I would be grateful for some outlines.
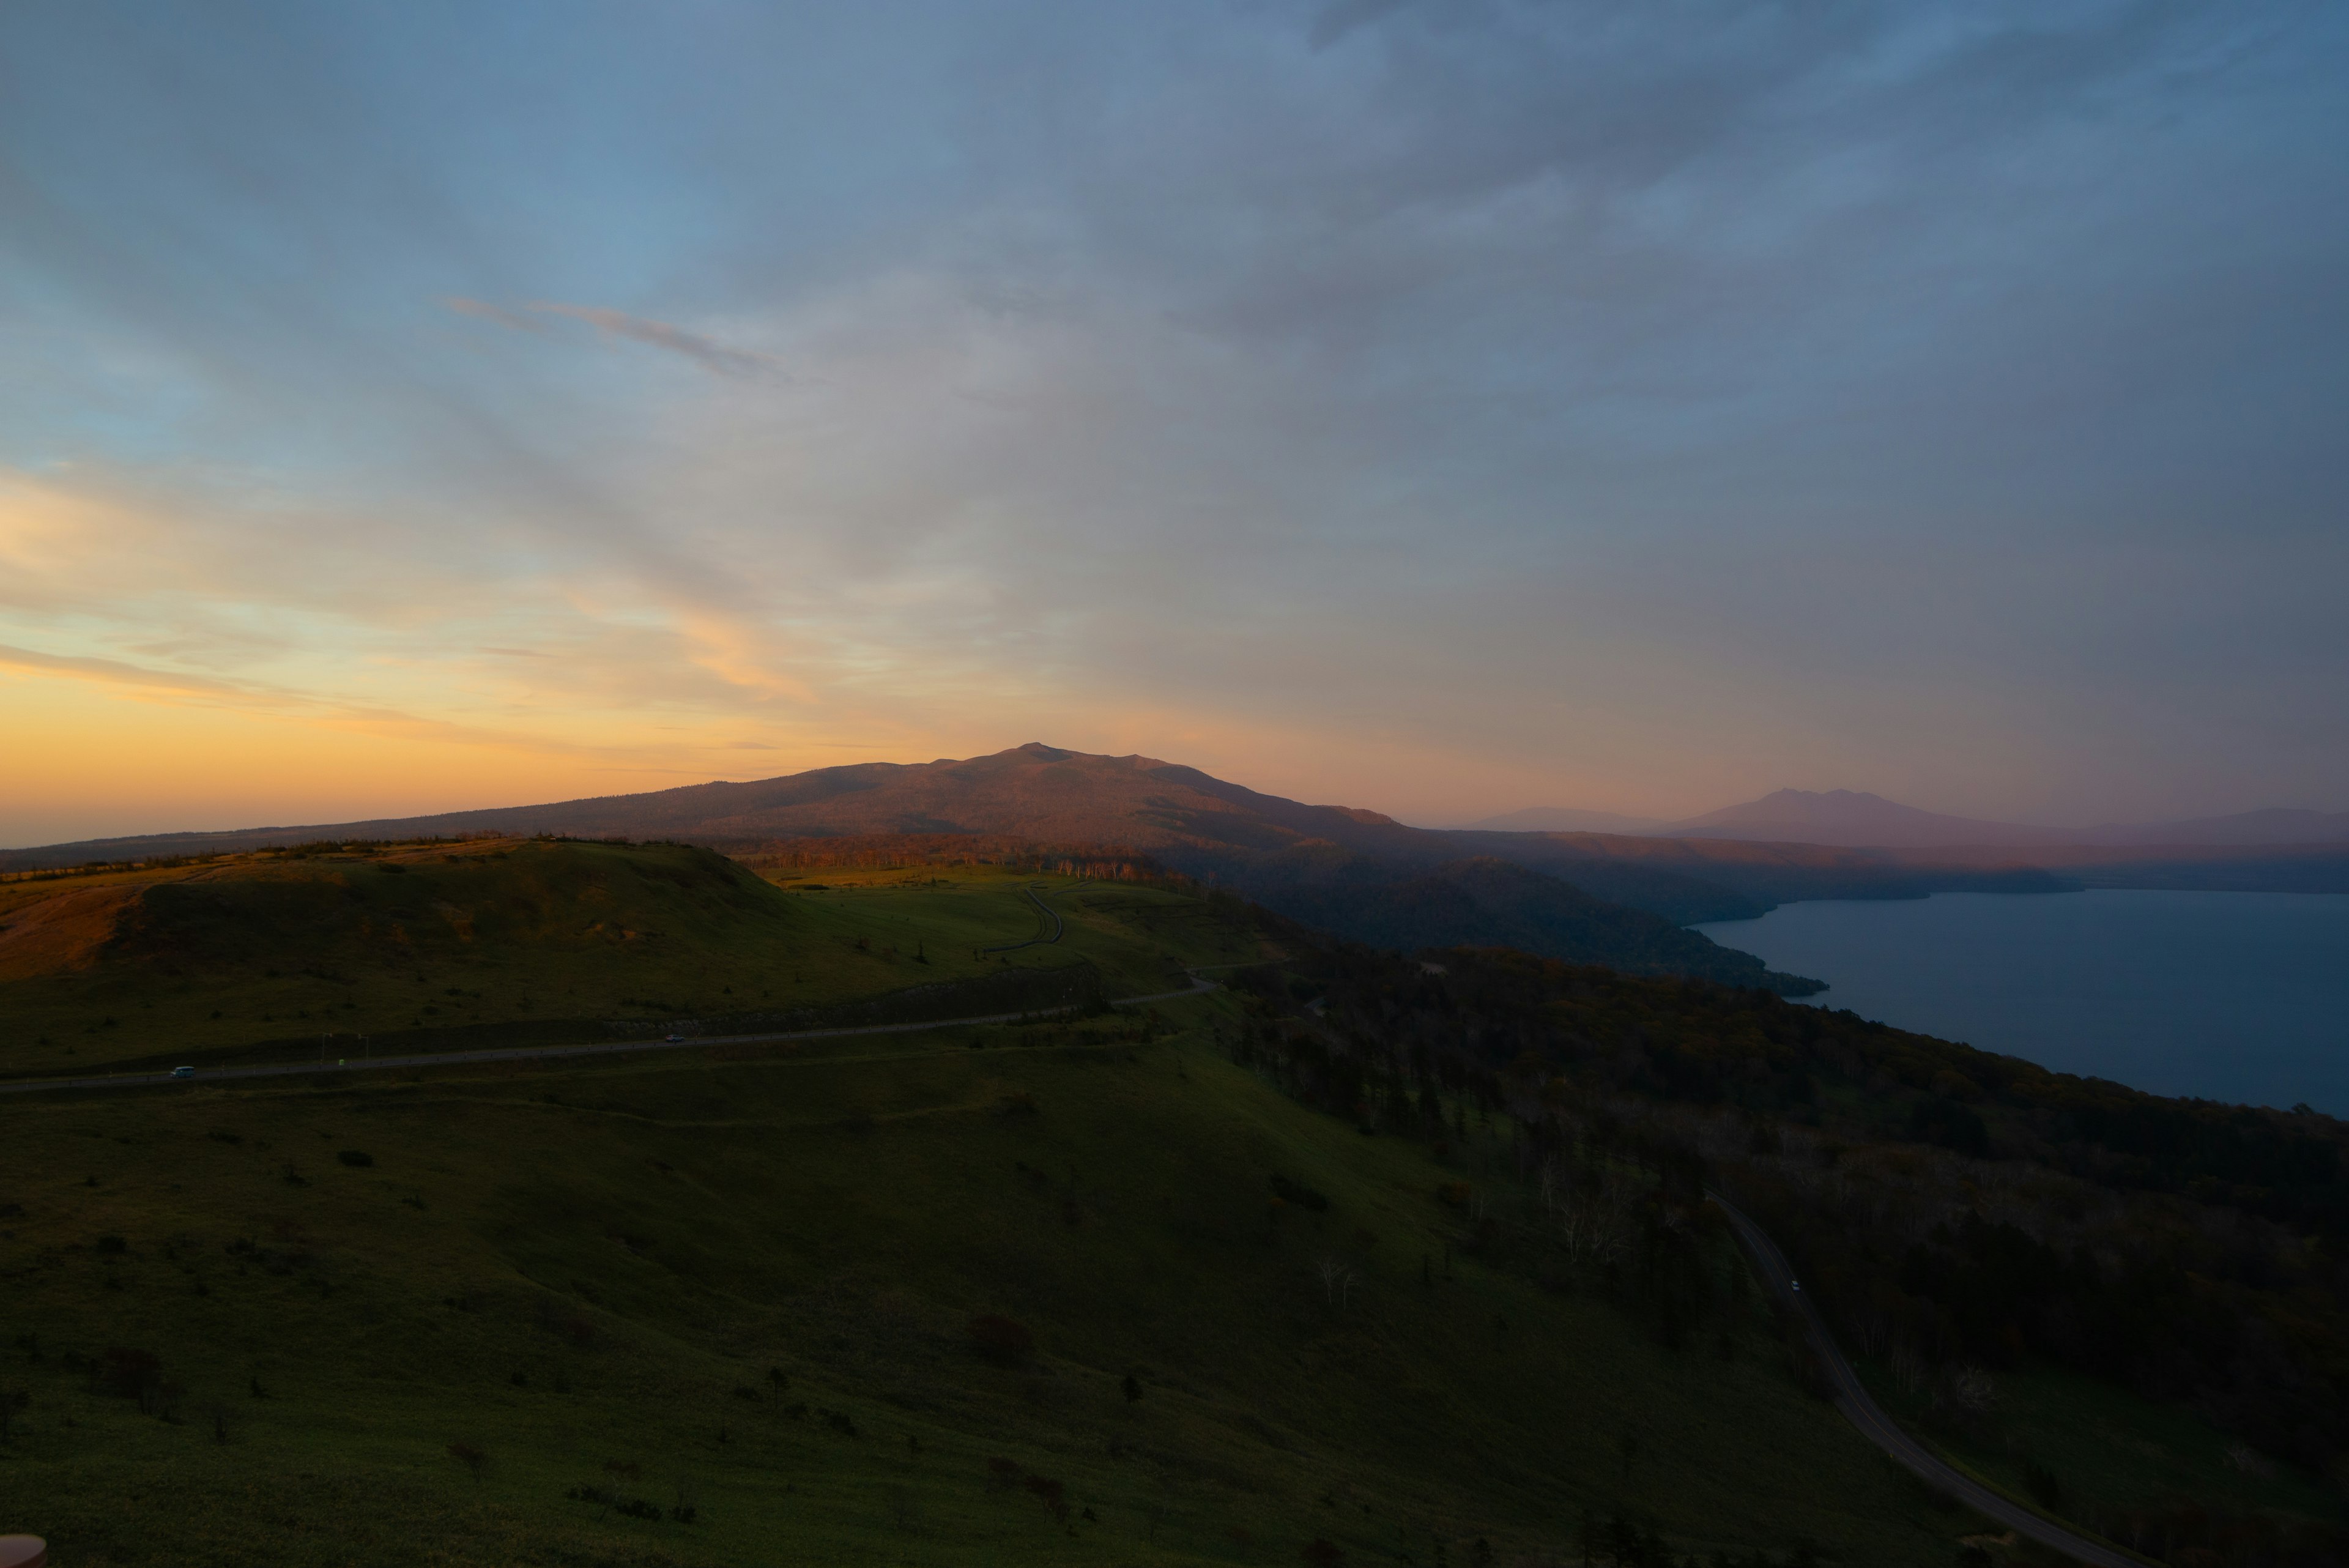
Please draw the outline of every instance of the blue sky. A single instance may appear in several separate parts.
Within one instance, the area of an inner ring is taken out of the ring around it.
[[[1784,786],[1868,788],[1943,811],[2066,822],[2349,801],[2349,11],[2320,5],[1265,4],[1142,5],[17,5],[0,15],[0,841],[482,804],[1051,742],[1174,756],[1266,788],[1445,821],[1540,802],[1673,815]]]

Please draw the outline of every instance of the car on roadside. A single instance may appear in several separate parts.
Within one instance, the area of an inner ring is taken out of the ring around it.
[[[683,1043],[687,1037],[679,1033],[670,1033],[664,1037],[665,1043]]]
[[[171,1070],[171,1076],[178,1079],[183,1079],[191,1078],[195,1073],[193,1065],[180,1065]]]

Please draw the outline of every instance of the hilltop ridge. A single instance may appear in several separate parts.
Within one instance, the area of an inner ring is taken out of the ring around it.
[[[920,763],[862,763],[742,783],[715,782],[647,793],[405,817],[92,840],[0,852],[0,871],[250,849],[318,841],[502,835],[673,838],[739,853],[792,840],[885,836],[988,836],[1050,846],[1133,849],[1183,873],[1244,888],[1324,882],[1363,884],[1411,876],[1461,859],[1499,857],[1568,880],[1595,897],[1683,923],[1754,917],[1786,897],[1917,897],[1938,887],[1997,886],[2007,890],[2055,890],[2069,884],[2002,866],[1968,867],[1939,878],[1931,867],[1840,850],[1775,846],[1752,860],[1764,868],[1800,868],[1780,885],[1747,866],[1735,885],[1707,874],[1712,854],[1673,849],[1673,841],[1616,834],[1422,829],[1365,807],[1302,803],[1216,778],[1196,768],[1148,756],[1090,754],[1033,742],[985,756]]]
[[[1624,965],[1635,972],[1673,972],[1806,994],[1820,982],[1766,971],[1758,961],[1678,927],[1700,920],[1758,916],[1768,900],[1672,869],[1574,851],[1535,836],[1511,836],[1516,866],[1496,875],[1493,851],[1459,836],[1409,827],[1375,810],[1293,802],[1152,757],[1088,754],[1032,742],[989,756],[913,764],[860,763],[744,784],[710,783],[661,792],[403,819],[69,846],[6,857],[20,866],[117,857],[222,852],[302,841],[354,842],[456,834],[679,839],[757,859],[836,839],[921,841],[932,850],[952,839],[1139,852],[1185,875],[1251,892],[1282,912],[1361,938],[1407,948],[1506,939],[1549,957]]]

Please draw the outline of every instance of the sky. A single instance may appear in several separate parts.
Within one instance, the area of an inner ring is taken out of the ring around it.
[[[1168,757],[1276,793],[1449,823],[1538,804],[1679,816],[1785,787],[1869,789],[1934,811],[2080,824],[2349,800],[2349,6],[2311,3],[1232,0],[1229,4],[167,5],[25,0],[0,10],[0,844],[453,809],[1050,744]]]

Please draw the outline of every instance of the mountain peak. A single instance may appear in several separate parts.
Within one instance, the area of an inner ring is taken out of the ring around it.
[[[1755,800],[1662,827],[1662,836],[1810,843],[1843,846],[1939,847],[1971,845],[2021,846],[2061,839],[2054,830],[2013,824],[1982,821],[1920,810],[1868,792],[1839,789],[1822,792],[1784,788]]]

